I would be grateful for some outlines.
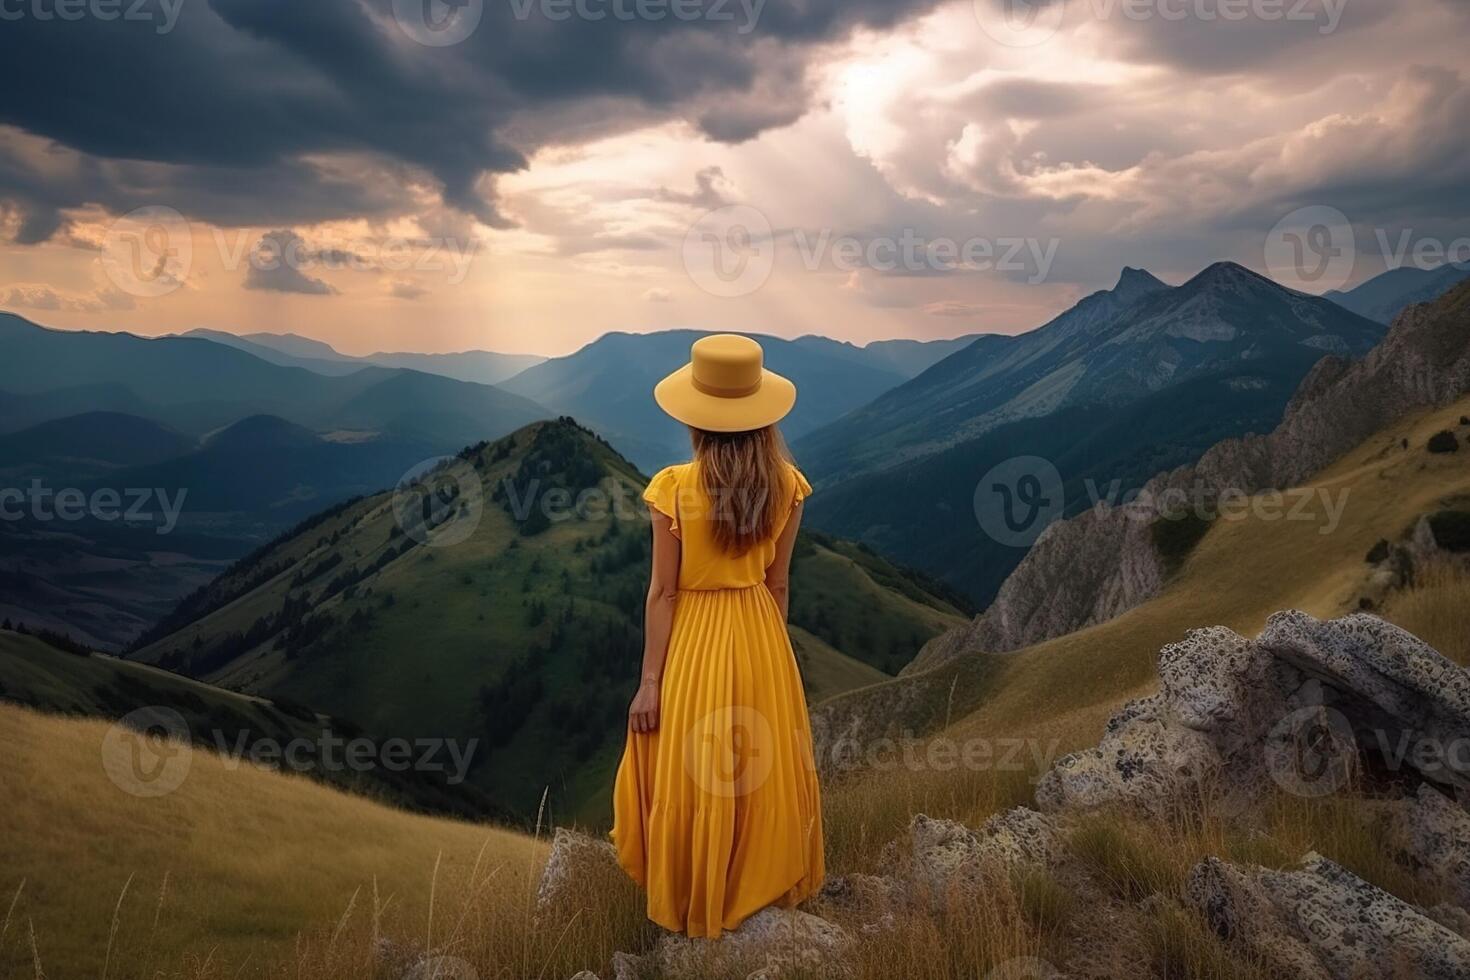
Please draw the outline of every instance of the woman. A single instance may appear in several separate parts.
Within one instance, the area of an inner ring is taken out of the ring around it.
[[[714,334],[693,344],[692,362],[661,381],[653,394],[661,409],[690,427],[695,458],[657,473],[645,492],[653,523],[653,554],[642,679],[630,709],[628,741],[615,784],[613,837],[622,867],[648,892],[648,918],[669,930],[712,939],[768,905],[794,906],[820,888],[824,871],[820,803],[806,703],[787,629],[789,564],[809,484],[789,460],[775,423],[790,411],[797,395],[791,381],[763,369],[761,346],[746,337]]]

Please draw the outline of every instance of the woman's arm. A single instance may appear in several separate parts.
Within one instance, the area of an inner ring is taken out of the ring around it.
[[[776,550],[773,560],[766,570],[765,575],[766,586],[776,600],[781,611],[783,620],[789,616],[789,579],[790,563],[802,515],[802,504],[798,500],[776,544]]]
[[[643,733],[656,731],[659,722],[660,686],[676,606],[681,543],[673,532],[671,518],[653,509],[652,513],[652,568],[645,610],[645,642],[640,685],[629,710],[629,721],[632,732]]]

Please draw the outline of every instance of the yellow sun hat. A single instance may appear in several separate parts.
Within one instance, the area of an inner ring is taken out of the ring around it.
[[[672,418],[696,428],[713,432],[737,432],[759,429],[777,422],[791,411],[796,401],[796,388],[792,381],[763,368],[763,351],[759,343],[748,337],[732,334],[717,334],[702,337],[691,346],[691,362],[664,378],[654,389],[655,402]]]

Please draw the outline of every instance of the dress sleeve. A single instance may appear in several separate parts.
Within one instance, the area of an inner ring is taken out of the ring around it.
[[[671,466],[662,470],[651,479],[643,494],[643,499],[652,510],[656,510],[669,518],[672,523],[671,531],[678,532],[679,523],[677,502],[679,493],[678,466]]]
[[[813,488],[798,468],[791,466],[794,483],[792,506],[794,507],[813,493]]]

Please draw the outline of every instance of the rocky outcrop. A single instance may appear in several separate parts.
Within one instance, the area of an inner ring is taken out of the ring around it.
[[[1434,891],[1449,897],[1464,909],[1470,910],[1470,813],[1446,796],[1428,785],[1421,785],[1413,797],[1379,804],[1376,832],[1402,865],[1413,870],[1419,881]],[[1470,924],[1470,912],[1462,911],[1453,928],[1463,933]]]
[[[1447,404],[1470,391],[1470,285],[1467,281],[1432,303],[1409,307],[1398,317],[1384,340],[1361,361],[1350,363],[1331,355],[1322,359],[1301,383],[1279,426],[1270,435],[1228,439],[1211,448],[1196,464],[1155,476],[1133,503],[1115,507],[1104,504],[1048,527],[1000,589],[990,607],[972,622],[931,640],[905,672],[915,673],[968,653],[1009,651],[1111,619],[1158,594],[1166,572],[1152,544],[1150,526],[1161,510],[1156,503],[1185,492],[1187,500],[1209,500],[1224,490],[1250,492],[1294,486],[1398,418],[1413,411]]]
[[[991,817],[977,832],[955,822],[917,814],[911,821],[905,847],[892,844],[886,863],[895,868],[906,893],[916,899],[944,900],[954,893],[973,894],[984,888],[994,873],[1044,865],[1058,858],[1064,847],[1054,821],[1042,814],[1020,806]]]
[[[850,975],[848,960],[852,939],[846,931],[829,921],[802,911],[767,908],[749,917],[738,929],[723,934],[719,940],[694,939],[666,933],[650,953],[640,957],[620,953],[614,960],[615,980],[633,980],[645,976],[678,977],[744,977],[756,980],[781,980],[788,977],[841,978]]]
[[[583,898],[588,892],[589,883],[615,876],[621,878],[623,873],[617,861],[616,852],[611,843],[560,827],[555,832],[550,851],[539,881],[536,896],[537,915],[568,916],[585,903]]]
[[[1219,936],[1264,961],[1274,974],[1309,980],[1355,980],[1372,977],[1412,976],[1421,980],[1461,980],[1470,975],[1470,942],[1413,906],[1368,883],[1320,855],[1309,854],[1298,871],[1237,868],[1213,857],[1196,866],[1188,880],[1187,893]]]
[[[1454,747],[1470,744],[1470,674],[1406,632],[1367,613],[1324,622],[1296,611],[1274,614],[1259,637],[1250,641],[1221,626],[1197,630],[1159,652],[1160,692],[1129,703],[1110,721],[1098,747],[1063,758],[1038,784],[1036,797],[1043,810],[1054,811],[1125,805],[1160,815],[1209,791],[1242,804],[1273,785],[1304,796],[1319,796],[1343,788],[1370,756],[1376,766],[1442,786],[1449,795],[1470,789],[1470,772],[1464,771]]]

